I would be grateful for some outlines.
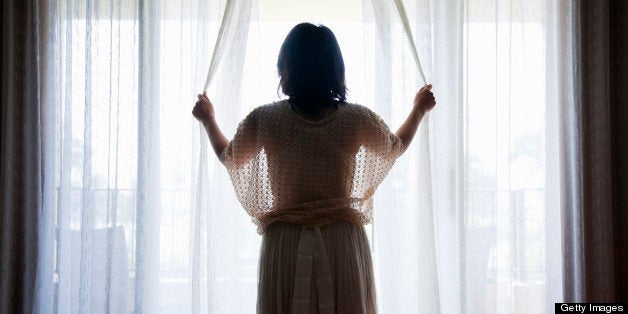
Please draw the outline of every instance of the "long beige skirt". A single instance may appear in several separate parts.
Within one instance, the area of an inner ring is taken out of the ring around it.
[[[376,298],[372,262],[370,248],[364,226],[345,221],[339,221],[319,228],[328,257],[331,270],[335,313],[376,314]],[[260,254],[259,265],[257,313],[262,314],[291,314],[291,309],[294,285],[299,237],[303,227],[295,224],[284,222],[275,222],[266,231],[263,236]],[[310,292],[309,313],[319,313],[318,306],[318,294],[316,282],[316,271],[313,269]],[[292,313],[293,314],[308,314],[306,313]]]

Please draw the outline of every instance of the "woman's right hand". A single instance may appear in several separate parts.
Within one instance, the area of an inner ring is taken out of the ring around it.
[[[198,95],[198,100],[195,105],[192,112],[195,118],[204,124],[208,121],[215,116],[215,111],[213,105],[205,93]]]
[[[431,83],[421,88],[416,94],[414,100],[414,108],[424,114],[434,108],[436,103],[434,95],[431,91],[432,87]]]

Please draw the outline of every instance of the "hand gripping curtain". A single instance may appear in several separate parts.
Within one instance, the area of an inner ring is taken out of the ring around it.
[[[418,211],[409,223],[414,226],[411,237],[404,246],[394,242],[394,227],[398,222],[386,221],[384,219],[398,219],[402,217],[389,218],[393,206],[375,206],[375,210],[383,210],[383,214],[375,217],[375,234],[381,229],[379,238],[383,238],[377,255],[382,256],[398,254],[405,255],[397,251],[406,251],[407,266],[396,267],[398,257],[393,259],[380,257],[381,261],[378,265],[376,256],[375,271],[380,276],[375,280],[378,287],[378,308],[383,312],[394,312],[415,311],[437,313],[441,312],[437,263],[436,240],[434,226],[432,196],[432,155],[430,151],[429,115],[422,120],[416,142],[417,154],[407,156],[418,164],[418,171],[409,175],[418,177],[416,203],[412,205],[418,207]],[[420,35],[420,48],[428,48],[421,50],[417,48],[409,19],[402,0],[370,0],[366,0],[364,6],[372,6],[372,18],[375,24],[376,44],[382,52],[379,56],[394,55],[393,50],[398,52],[402,49],[395,47],[403,42],[409,51],[415,67],[407,66],[401,70],[406,71],[416,70],[416,90],[428,82],[420,56],[429,56],[430,50],[431,27],[429,1],[416,1],[413,5],[420,16],[417,16],[417,31]],[[383,87],[383,94],[392,93],[394,86]],[[391,84],[392,79],[387,82],[384,78],[384,85]],[[386,254],[382,250],[390,250],[392,254]],[[396,165],[398,171],[404,165]],[[407,65],[402,59],[401,64]],[[431,68],[428,63],[428,73]],[[396,37],[403,36],[403,40]],[[397,202],[403,204],[405,200]],[[392,267],[395,271],[388,271]],[[413,77],[412,73],[406,76]],[[390,248],[386,246],[398,246]]]

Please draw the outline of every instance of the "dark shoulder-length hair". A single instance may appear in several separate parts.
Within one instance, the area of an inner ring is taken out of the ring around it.
[[[284,94],[292,98],[335,100],[341,102],[346,102],[345,68],[340,48],[335,36],[330,29],[322,25],[317,26],[310,23],[302,23],[295,26],[289,33],[283,43],[280,50],[277,63],[277,68],[280,79],[280,86]]]

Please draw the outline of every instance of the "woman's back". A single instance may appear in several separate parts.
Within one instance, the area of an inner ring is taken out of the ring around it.
[[[328,198],[343,198],[348,197],[346,191],[351,188],[350,183],[353,174],[345,170],[353,168],[356,153],[358,149],[347,134],[339,134],[338,130],[343,129],[337,125],[343,122],[344,109],[351,105],[343,104],[334,114],[315,122],[309,121],[298,115],[287,106],[288,102],[281,102],[276,104],[277,108],[269,114],[278,118],[265,119],[266,126],[273,133],[282,136],[271,145],[265,145],[268,157],[273,194],[279,197],[275,206],[279,208],[296,204]],[[349,129],[353,126],[345,126],[344,129]]]
[[[362,224],[369,223],[372,218],[372,195],[403,150],[401,140],[391,132],[381,118],[364,106],[353,104],[343,104],[331,115],[315,123],[302,118],[290,108],[289,102],[285,100],[256,108],[239,125],[237,134],[223,153],[223,161],[228,169],[238,197],[244,207],[260,226],[260,234],[269,225],[276,221],[285,221],[304,224],[318,222],[323,215],[327,219],[342,219]]]

